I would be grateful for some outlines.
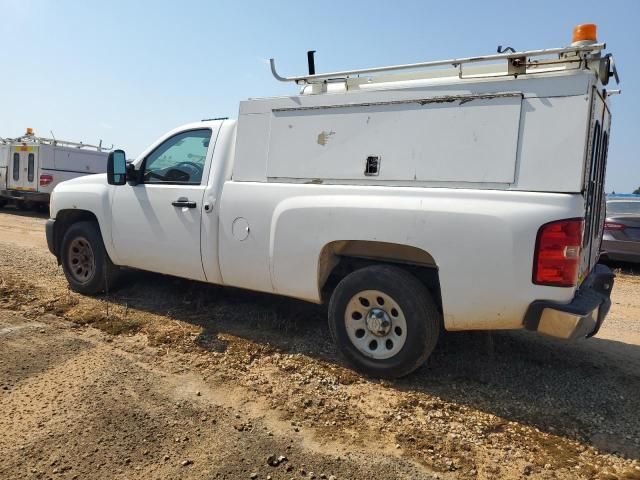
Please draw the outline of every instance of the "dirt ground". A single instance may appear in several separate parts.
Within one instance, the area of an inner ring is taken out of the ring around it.
[[[118,290],[96,299],[69,292],[61,270],[47,250],[43,232],[45,216],[6,209],[0,211],[0,479],[114,479],[137,478],[242,479],[422,479],[557,478],[640,479],[640,271],[624,266],[617,273],[612,310],[597,338],[567,345],[526,332],[445,334],[426,365],[407,378],[393,382],[368,379],[344,367],[331,342],[323,308],[283,298],[217,287],[144,272],[127,271]]]

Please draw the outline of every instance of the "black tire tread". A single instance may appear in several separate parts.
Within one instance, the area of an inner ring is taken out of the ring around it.
[[[329,326],[331,334],[346,360],[358,370],[368,375],[386,378],[397,378],[407,375],[423,365],[436,346],[440,332],[441,316],[428,290],[417,278],[407,271],[393,265],[374,265],[357,270],[344,278],[336,287],[329,303]],[[412,338],[413,345],[417,351],[402,364],[387,368],[381,365],[377,367],[372,366],[372,361],[367,359],[363,356],[359,359],[350,353],[349,344],[345,349],[336,330],[338,322],[343,322],[343,311],[336,312],[343,290],[353,288],[352,284],[362,284],[361,290],[372,288],[382,289],[374,285],[381,280],[392,288],[401,286],[408,296],[413,299],[415,308],[414,315],[418,318],[424,319],[421,331],[411,333],[421,338]]]
[[[64,272],[70,287],[72,290],[85,295],[93,295],[107,291],[115,286],[119,275],[119,269],[110,259],[105,249],[99,226],[96,221],[80,221],[70,225],[64,233],[60,247],[60,257]],[[88,239],[91,244],[96,262],[96,273],[93,279],[86,284],[81,284],[75,281],[72,276],[68,273],[66,257],[67,253],[67,245],[76,233],[81,233]]]

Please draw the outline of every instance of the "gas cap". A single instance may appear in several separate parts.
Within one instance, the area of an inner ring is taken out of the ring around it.
[[[245,218],[241,217],[237,217],[233,222],[232,227],[232,234],[235,239],[240,241],[244,241],[249,235],[250,229],[249,224]]]

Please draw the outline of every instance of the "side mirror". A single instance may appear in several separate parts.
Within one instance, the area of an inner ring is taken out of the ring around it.
[[[124,150],[115,150],[109,153],[107,164],[107,176],[108,184],[113,185],[124,185],[126,182],[126,156]]]

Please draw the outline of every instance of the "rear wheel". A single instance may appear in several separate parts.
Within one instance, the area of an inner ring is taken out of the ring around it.
[[[405,270],[393,266],[379,265],[364,268],[351,273],[340,282],[334,291],[329,304],[329,326],[335,342],[349,363],[359,371],[372,376],[387,378],[397,378],[408,374],[423,364],[435,347],[440,331],[441,318],[429,292],[419,280]]]
[[[104,246],[97,223],[90,221],[82,221],[73,224],[68,228],[63,237],[60,248],[61,261],[66,278],[72,290],[81,293],[91,295],[102,292],[113,286],[118,276],[118,267],[113,264],[109,258]]]

